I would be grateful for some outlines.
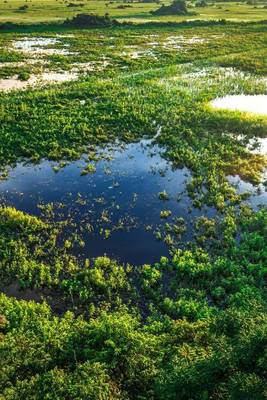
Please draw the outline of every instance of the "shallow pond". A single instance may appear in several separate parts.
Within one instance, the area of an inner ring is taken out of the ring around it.
[[[216,214],[214,209],[191,209],[191,202],[187,195],[186,184],[190,178],[188,169],[173,169],[171,164],[163,158],[163,150],[148,139],[127,145],[117,144],[95,152],[91,151],[89,158],[85,155],[79,160],[68,164],[62,168],[58,168],[58,164],[45,161],[36,166],[20,164],[10,171],[8,179],[0,181],[0,195],[6,204],[14,206],[18,209],[36,215],[40,215],[42,206],[53,203],[53,218],[57,221],[69,220],[68,226],[64,231],[62,242],[74,234],[82,240],[83,244],[76,239],[72,240],[73,246],[70,251],[80,257],[94,257],[106,254],[123,262],[138,264],[157,262],[162,255],[168,255],[172,244],[178,245],[193,238],[193,224],[196,218],[202,215],[212,217]],[[175,243],[170,243],[166,238],[166,223],[182,227],[182,235],[170,233]],[[256,206],[256,197],[252,198],[251,203]],[[267,203],[266,195],[259,200]],[[233,177],[233,183],[238,184],[238,180]],[[240,187],[245,190],[254,188]]]
[[[241,94],[243,95],[230,95],[220,98],[215,99],[210,103],[214,108],[231,110],[238,111],[248,112],[257,114],[262,115],[267,115],[267,95],[247,95]]]
[[[26,37],[21,39],[14,42],[13,44],[13,48],[18,51],[35,55],[37,54],[50,55],[69,55],[74,53],[69,52],[66,45],[63,46],[66,48],[56,48],[55,46],[62,44],[60,40],[56,38],[50,38],[42,37],[30,38]]]
[[[130,144],[123,147],[111,147],[98,154],[101,158],[98,162],[89,162],[92,171],[86,174],[81,173],[89,163],[85,158],[67,165],[56,173],[52,167],[57,165],[47,161],[42,162],[37,166],[20,164],[10,172],[8,179],[0,182],[0,193],[5,202],[19,209],[40,216],[40,204],[54,203],[55,220],[63,220],[69,216],[77,226],[70,229],[70,234],[72,230],[78,231],[85,243],[84,248],[73,248],[74,252],[84,257],[93,257],[106,254],[117,258],[125,262],[139,263],[152,262],[158,260],[160,256],[168,254],[168,246],[164,241],[156,239],[156,231],[161,230],[166,222],[172,222],[175,217],[184,217],[186,225],[190,225],[190,220],[200,212],[195,210],[189,215],[188,208],[190,202],[185,191],[185,183],[191,177],[187,169],[173,170],[170,164],[161,156],[159,148],[152,144],[150,140],[144,140],[139,143]],[[161,214],[162,210],[171,211],[171,215],[163,219]],[[161,191],[168,195],[168,200],[159,199]],[[188,230],[183,236],[188,239],[192,236]]]
[[[36,38],[24,37],[14,42],[13,46],[17,49],[27,52],[31,52],[36,50],[36,48],[41,47],[48,46],[52,46],[57,44],[61,42],[59,40],[55,38],[37,37]]]
[[[267,156],[267,138],[255,138],[251,140],[250,141],[250,142],[248,146],[247,146],[250,151],[254,153],[259,153],[263,155]]]

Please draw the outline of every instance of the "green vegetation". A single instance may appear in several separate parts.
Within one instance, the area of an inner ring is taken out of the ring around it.
[[[105,16],[100,16],[93,14],[77,14],[77,15],[72,18],[73,19],[68,19],[64,21],[64,25],[74,27],[82,28],[99,27],[109,27],[117,23],[116,22],[115,20],[111,20],[108,14],[105,14]]]
[[[171,211],[169,210],[162,210],[160,215],[162,219],[163,218],[167,218],[171,215]]]
[[[106,257],[99,257],[92,265],[87,261],[80,267],[75,259],[60,255],[59,259],[52,258],[54,235],[47,243],[45,237],[51,228],[39,220],[9,209],[1,210],[2,242],[1,272],[4,279],[18,278],[21,286],[29,285],[40,288],[39,293],[54,293],[49,301],[52,309],[44,302],[40,304],[11,299],[2,294],[0,298],[1,328],[1,385],[3,398],[43,398],[52,394],[61,400],[67,397],[83,399],[117,398],[121,399],[137,397],[165,399],[212,398],[218,395],[222,398],[247,398],[264,399],[266,394],[265,378],[266,368],[266,357],[262,350],[266,345],[266,298],[264,289],[267,263],[266,242],[267,213],[263,211],[256,214],[244,209],[239,220],[242,231],[239,245],[234,244],[236,225],[226,217],[223,239],[218,235],[217,255],[212,255],[200,248],[185,251],[177,250],[172,259],[163,258],[155,265],[132,268],[120,266]],[[63,311],[67,303],[69,311],[58,317],[53,314],[53,309],[57,311],[55,296],[60,299]],[[44,239],[42,243],[32,239],[42,232]],[[50,254],[45,263],[41,261],[43,253]]]
[[[86,175],[86,174],[90,173],[94,173],[96,170],[96,169],[95,165],[92,164],[88,164],[81,173],[82,174]]]
[[[193,228],[193,240],[181,242],[182,235],[187,233],[187,221],[168,209],[173,199],[167,186],[158,188],[153,198],[163,206],[160,215],[164,229],[155,230],[155,235],[172,249],[168,257],[163,256],[155,263],[140,265],[124,264],[103,254],[95,259],[75,253],[74,247],[84,248],[84,241],[67,230],[74,225],[72,210],[67,210],[67,219],[55,219],[53,204],[38,204],[38,215],[22,212],[1,199],[0,218],[0,399],[103,400],[113,399],[130,400],[214,400],[263,400],[267,397],[266,370],[267,319],[266,314],[267,234],[267,210],[263,206],[254,210],[245,202],[250,194],[236,188],[228,177],[237,175],[256,189],[263,190],[266,156],[251,150],[251,140],[266,138],[267,117],[213,109],[209,104],[212,99],[229,94],[266,94],[266,55],[267,25],[263,22],[198,21],[178,24],[182,17],[171,18],[172,24],[166,24],[167,19],[155,17],[158,23],[131,25],[114,24],[109,17],[85,17],[87,23],[99,26],[106,20],[105,29],[79,29],[80,7],[85,14],[93,12],[103,16],[107,10],[112,18],[149,20],[151,13],[160,6],[152,2],[131,3],[132,7],[118,8],[118,3],[86,1],[82,3],[31,1],[27,10],[17,12],[22,2],[7,0],[0,8],[3,21],[50,22],[50,24],[15,28],[2,32],[0,39],[0,83],[10,79],[21,82],[50,73],[77,74],[77,79],[63,84],[49,83],[42,87],[38,84],[23,91],[2,92],[0,103],[0,159],[1,179],[6,180],[14,166],[21,162],[39,163],[42,159],[57,161],[54,171],[58,173],[69,162],[83,158],[80,175],[95,174],[98,160],[108,158],[107,145],[120,146],[146,139],[152,140],[174,169],[187,167],[186,195],[189,209],[198,212]],[[244,18],[251,11],[251,19],[263,19],[265,10],[228,2],[227,9],[245,10]],[[206,19],[223,16],[224,2],[200,7]],[[100,234],[107,240],[114,230],[125,229],[122,218],[116,227],[104,225]],[[101,214],[102,223],[109,223],[111,210],[107,207]],[[80,195],[76,193],[79,207],[88,206]],[[67,19],[73,22],[65,26],[53,24]],[[106,203],[101,194],[94,203]],[[114,181],[110,190],[119,190],[118,183]],[[137,194],[133,193],[132,208],[137,200]],[[212,210],[212,217],[205,214],[207,208]],[[112,212],[121,212],[114,203]]]
[[[111,18],[118,19],[130,20],[138,23],[148,21],[183,21],[189,19],[193,20],[198,19],[212,20],[217,19],[227,19],[235,21],[263,20],[267,20],[267,10],[265,7],[266,3],[263,1],[259,1],[254,5],[247,4],[247,2],[208,2],[207,6],[201,8],[197,8],[197,13],[201,12],[201,16],[197,15],[181,15],[167,16],[163,17],[150,14],[159,8],[158,1],[135,1],[122,3],[118,1],[108,2],[105,0],[75,1],[37,0],[32,0],[26,3],[21,0],[6,0],[0,2],[0,21],[4,22],[25,23],[31,24],[42,22],[56,22],[71,18],[80,13],[104,15],[108,12]],[[30,7],[25,11],[19,11],[18,8],[26,4]],[[70,3],[76,4],[76,7],[68,7]],[[170,0],[163,3],[169,5],[172,1]],[[122,5],[132,6],[130,7],[118,7]],[[188,11],[193,11],[195,7],[191,7]],[[85,5],[78,7],[81,4]]]
[[[188,15],[190,14],[188,11],[185,0],[174,0],[171,4],[167,6],[163,4],[160,8],[154,11],[153,10],[153,15]]]

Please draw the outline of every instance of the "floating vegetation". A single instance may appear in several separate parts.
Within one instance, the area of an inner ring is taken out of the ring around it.
[[[166,191],[165,189],[164,191],[162,191],[158,193],[158,198],[161,200],[165,200],[165,201],[170,199],[169,196],[169,195]]]
[[[167,218],[172,214],[171,210],[162,210],[160,213],[160,217],[163,218]]]
[[[94,164],[89,164],[82,170],[81,175],[86,175],[90,173],[94,173],[96,170],[96,168]]]

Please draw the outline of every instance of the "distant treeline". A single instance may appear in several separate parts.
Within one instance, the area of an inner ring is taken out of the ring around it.
[[[81,14],[77,14],[77,15],[70,19],[66,19],[63,23],[63,25],[77,27],[85,28],[96,27],[107,27],[116,26],[121,24],[120,22],[114,19],[111,19],[108,13],[107,13],[103,16],[102,16],[95,14],[87,14],[83,13]]]
[[[61,22],[55,23],[22,24],[21,23],[5,22],[0,25],[0,31],[33,30],[48,30],[52,29],[58,30],[59,27],[66,28],[71,27],[84,29],[88,28],[123,27],[123,26],[144,28],[149,27],[191,27],[206,26],[227,25],[260,24],[267,24],[267,20],[246,22],[240,21],[235,22],[224,19],[214,20],[190,20],[178,22],[164,21],[156,21],[144,22],[136,24],[130,21],[125,21],[121,22],[115,19],[110,18],[109,14],[102,16],[95,14],[78,14],[71,19],[67,19]]]
[[[46,27],[57,26],[57,27],[62,26],[67,26],[81,28],[87,28],[108,27],[120,25],[125,24],[113,19],[112,20],[108,14],[106,14],[103,16],[91,13],[91,14],[82,13],[77,15],[70,19],[68,17],[65,21],[55,24],[47,23],[33,24],[35,25],[29,24],[19,24],[11,22],[7,22],[0,24],[0,30],[14,30],[23,28],[26,29],[30,27],[36,26],[40,27],[42,26]]]

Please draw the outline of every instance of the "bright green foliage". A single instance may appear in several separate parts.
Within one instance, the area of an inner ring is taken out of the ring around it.
[[[62,297],[68,299],[69,309],[79,310],[80,317],[69,311],[61,316],[54,316],[48,304],[13,300],[2,294],[0,298],[1,332],[0,350],[2,359],[0,376],[3,399],[38,398],[64,399],[70,397],[74,399],[133,399],[137,398],[176,399],[199,399],[212,398],[218,395],[222,398],[265,399],[265,386],[267,330],[265,285],[267,260],[266,243],[267,212],[263,211],[240,217],[242,233],[239,245],[229,240],[217,255],[209,254],[201,248],[176,252],[172,259],[162,258],[158,264],[126,269],[104,256],[71,271],[63,270],[60,275],[50,267],[49,278],[41,285],[57,284]],[[15,225],[29,231],[29,220],[38,238],[44,225],[41,221],[10,209],[1,209],[6,228]],[[32,278],[32,284],[40,284],[40,277],[36,273]],[[7,272],[12,280],[17,278],[12,269]],[[21,234],[17,228],[17,238]]]

